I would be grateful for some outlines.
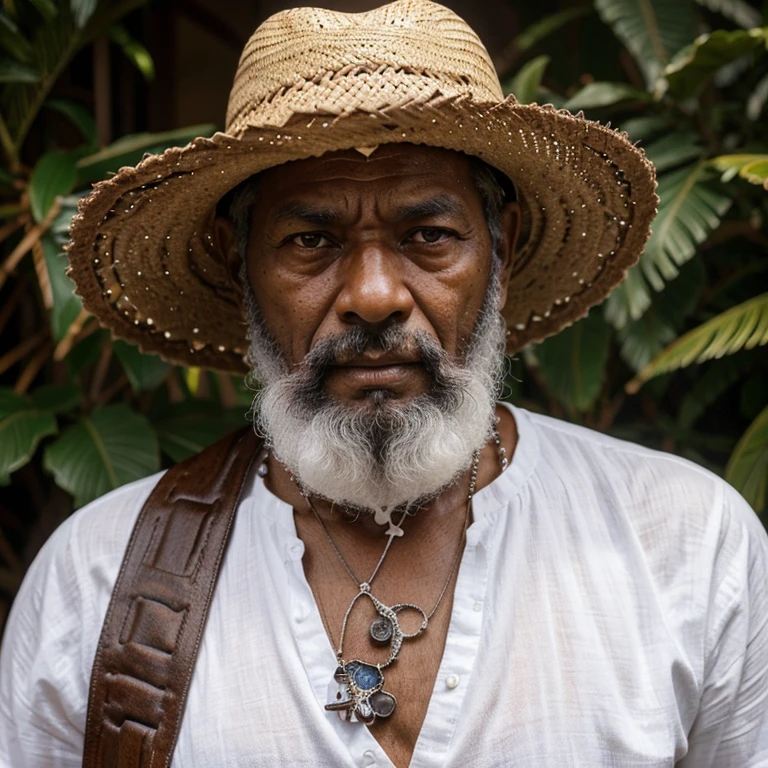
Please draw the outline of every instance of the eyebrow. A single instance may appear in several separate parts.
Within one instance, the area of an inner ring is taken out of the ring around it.
[[[463,214],[465,211],[464,207],[453,198],[445,195],[437,195],[425,200],[401,206],[396,210],[397,217],[402,220],[411,220],[434,217],[442,215],[452,215]]]
[[[315,226],[329,226],[339,222],[341,218],[341,214],[337,211],[331,209],[314,207],[300,202],[287,202],[276,209],[272,215],[275,221],[280,222],[299,219]]]

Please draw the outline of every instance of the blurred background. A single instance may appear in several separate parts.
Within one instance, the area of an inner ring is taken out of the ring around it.
[[[765,520],[768,473],[768,317],[768,112],[768,3],[747,0],[499,0],[444,2],[466,19],[485,41],[505,88],[522,102],[550,103],[616,126],[642,145],[659,170],[660,209],[648,247],[624,284],[582,321],[511,359],[504,397],[520,405],[687,457],[730,480]],[[267,0],[0,0],[0,628],[27,566],[48,536],[72,511],[113,488],[156,471],[198,451],[244,421],[253,394],[236,377],[171,366],[123,342],[113,341],[82,309],[65,274],[67,227],[79,199],[95,182],[151,153],[221,129],[229,90],[241,49],[254,28],[273,12],[299,4]],[[317,2],[335,10],[365,11],[379,2]]]

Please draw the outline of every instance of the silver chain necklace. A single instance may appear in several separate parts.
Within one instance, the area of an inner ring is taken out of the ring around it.
[[[383,563],[398,532],[402,534],[401,526],[408,512],[404,512],[397,526],[389,526],[387,543],[368,581],[360,581],[344,557],[308,493],[293,474],[289,475],[323,529],[324,533],[337,557],[358,588],[344,615],[336,654],[337,666],[334,676],[335,681],[346,688],[346,699],[338,692],[338,699],[325,705],[325,710],[336,711],[344,719],[369,725],[378,717],[388,717],[394,712],[397,702],[394,695],[383,690],[384,680],[383,670],[397,660],[404,640],[416,638],[427,629],[429,621],[438,609],[448,589],[460,561],[471,512],[472,500],[476,490],[479,455],[479,449],[473,453],[464,520],[459,541],[452,560],[448,575],[433,607],[429,612],[412,603],[399,603],[388,607],[371,592],[371,586]],[[371,601],[378,615],[369,628],[372,641],[380,645],[391,644],[388,658],[382,663],[372,664],[356,659],[348,661],[344,659],[343,647],[349,618],[356,603],[364,597]],[[397,614],[413,610],[422,616],[421,624],[414,632],[406,633],[400,626]],[[495,423],[492,429],[492,438],[498,450],[502,473],[507,468],[508,461]],[[334,638],[324,619],[329,637]]]

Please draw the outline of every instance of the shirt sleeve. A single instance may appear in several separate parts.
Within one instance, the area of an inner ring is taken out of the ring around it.
[[[768,536],[752,509],[732,488],[724,485],[723,524],[713,576],[708,615],[702,694],[697,715],[690,732],[688,753],[678,765],[684,768],[766,768],[768,764]]]
[[[0,650],[0,768],[77,768],[81,766],[91,669],[96,647],[112,590],[135,519],[159,476],[155,475],[118,489],[78,511],[64,522],[48,540],[29,569],[12,607]]]

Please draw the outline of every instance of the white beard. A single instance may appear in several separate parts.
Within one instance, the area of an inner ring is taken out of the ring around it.
[[[251,343],[248,358],[254,376],[264,385],[254,400],[254,414],[271,450],[310,493],[351,508],[375,511],[377,523],[389,522],[392,509],[419,504],[439,494],[469,467],[474,453],[482,448],[488,440],[493,422],[496,400],[504,370],[505,324],[498,312],[499,284],[495,274],[491,279],[481,314],[462,365],[450,361],[434,339],[426,334],[406,335],[396,326],[393,348],[418,346],[437,358],[434,389],[405,403],[374,394],[367,404],[351,406],[330,399],[322,390],[321,374],[309,364],[312,352],[299,369],[291,374],[264,326],[250,289],[246,298]],[[383,343],[390,350],[385,331]]]

